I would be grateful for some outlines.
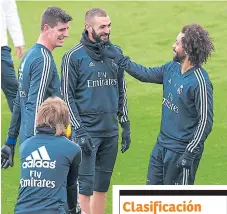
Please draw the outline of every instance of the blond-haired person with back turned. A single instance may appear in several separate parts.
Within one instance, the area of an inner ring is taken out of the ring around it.
[[[69,124],[69,114],[68,109],[64,101],[57,97],[51,98],[45,100],[38,109],[36,124],[36,135],[24,141],[20,146],[21,168],[21,172],[19,194],[15,209],[15,214],[29,214],[33,213],[38,214],[49,214],[53,213],[58,214],[66,214],[64,207],[67,200],[69,208],[68,214],[80,214],[81,212],[79,205],[77,202],[77,186],[78,168],[81,161],[81,152],[80,147],[65,137],[66,128]]]

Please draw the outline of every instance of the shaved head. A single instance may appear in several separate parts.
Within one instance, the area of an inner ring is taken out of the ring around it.
[[[106,12],[103,10],[99,8],[94,8],[90,9],[90,10],[86,12],[85,17],[85,23],[91,24],[94,20],[94,17],[106,17],[108,16]]]

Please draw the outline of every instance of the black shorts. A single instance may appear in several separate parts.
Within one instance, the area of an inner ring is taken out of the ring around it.
[[[107,192],[109,187],[112,174],[116,160],[118,149],[118,136],[114,136],[114,137],[92,138],[92,141],[95,147],[93,149],[91,156],[89,156],[82,151],[82,161],[79,168],[79,193],[85,195],[92,195],[93,191],[102,192]]]

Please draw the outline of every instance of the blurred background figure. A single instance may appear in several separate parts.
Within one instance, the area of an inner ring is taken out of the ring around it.
[[[1,0],[1,87],[5,95],[11,112],[12,112],[13,108],[13,101],[16,97],[18,86],[17,78],[16,77],[12,58],[11,53],[11,49],[8,45],[7,30],[8,30],[12,39],[14,46],[16,49],[16,54],[19,59],[23,56],[24,52],[24,45],[25,45],[23,33],[20,21],[18,14],[17,7],[15,0]]]

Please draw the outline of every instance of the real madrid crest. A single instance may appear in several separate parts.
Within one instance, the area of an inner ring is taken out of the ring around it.
[[[113,59],[111,59],[112,67],[117,70],[119,69],[119,66],[115,63]]]

